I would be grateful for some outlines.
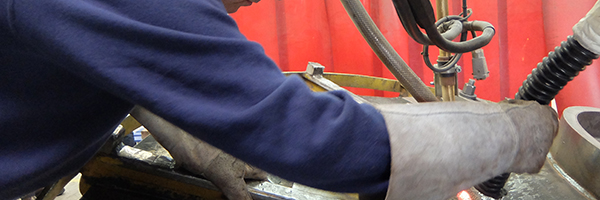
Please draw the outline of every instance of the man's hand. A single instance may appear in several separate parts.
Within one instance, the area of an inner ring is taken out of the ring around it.
[[[390,137],[392,164],[387,199],[446,199],[465,189],[506,172],[533,173],[538,172],[543,164],[557,130],[557,115],[550,107],[540,105],[534,102],[513,101],[498,103],[453,102],[392,105],[376,105],[385,119]]]
[[[512,165],[506,172],[523,173],[538,173],[544,164],[548,152],[554,138],[557,134],[558,130],[558,115],[550,106],[543,106],[534,101],[515,100],[511,100],[500,101],[499,105],[512,121],[519,137],[518,144],[518,151]]]
[[[131,115],[149,130],[149,131],[158,142],[169,151],[178,164],[180,162],[183,168],[195,174],[203,176],[217,186],[229,200],[250,200],[252,199],[248,191],[244,179],[266,180],[267,174],[262,170],[252,167],[230,155],[196,138],[156,115],[141,107],[137,106],[132,110]]]

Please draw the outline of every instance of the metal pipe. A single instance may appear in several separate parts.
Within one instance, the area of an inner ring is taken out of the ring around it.
[[[444,101],[454,101],[455,99],[456,76],[457,72],[453,69],[454,65],[450,66],[451,69],[446,72],[435,72],[435,78],[439,80],[440,85],[435,85],[436,91],[441,89],[442,99]],[[439,21],[449,15],[448,0],[436,0],[437,21]],[[447,63],[448,63],[450,59],[451,53],[443,50],[444,49],[439,49],[438,61],[438,65],[442,66]]]
[[[449,15],[448,12],[448,0],[436,0],[436,8],[438,18],[437,19],[439,20]],[[441,49],[439,51],[439,56],[437,57],[443,57],[447,58],[452,54],[448,52]],[[436,32],[437,30],[437,25],[436,27]]]

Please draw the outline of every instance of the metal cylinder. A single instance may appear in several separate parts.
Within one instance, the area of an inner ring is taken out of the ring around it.
[[[564,110],[559,126],[558,134],[553,143],[550,152],[558,164],[570,178],[576,182],[581,188],[582,193],[588,192],[596,198],[600,198],[600,179],[596,178],[600,176],[600,166],[597,161],[600,160],[600,122],[600,108],[584,107],[579,106],[575,107],[570,107]]]

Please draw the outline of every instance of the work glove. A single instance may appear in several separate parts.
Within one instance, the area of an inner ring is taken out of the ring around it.
[[[595,4],[586,15],[585,17],[581,19],[578,23],[573,26],[573,35],[574,39],[578,41],[581,46],[597,55],[600,54],[600,1],[597,1]]]
[[[232,200],[251,200],[252,198],[249,193],[244,179],[267,180],[267,173],[257,168],[253,167],[234,157],[200,140],[158,116],[141,107],[137,106],[130,113],[133,117],[148,129],[152,135],[173,157],[183,168],[195,174],[203,176],[210,181],[223,192],[227,199]]]
[[[451,102],[411,104],[397,104],[375,105],[384,117],[389,134],[391,149],[391,173],[386,200],[409,199],[430,199],[437,200],[450,198],[459,192],[498,175],[509,172],[524,173],[537,173],[542,167],[558,127],[557,114],[552,108],[533,102],[514,100],[509,100],[498,103]]]

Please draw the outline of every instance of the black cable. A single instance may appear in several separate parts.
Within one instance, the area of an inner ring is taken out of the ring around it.
[[[407,32],[410,37],[414,39],[418,43],[424,45],[428,45],[431,43],[426,35],[421,32],[413,16],[413,13],[407,0],[392,0],[397,14],[398,15],[403,26]]]
[[[454,42],[445,38],[437,29],[435,22],[435,17],[431,3],[427,0],[393,0],[396,11],[405,29],[409,35],[419,43],[425,45],[434,44],[444,51],[455,53],[464,53],[478,49],[488,44],[491,40],[495,33],[494,27],[488,23],[482,27],[474,26],[470,28],[481,28],[479,29],[469,29],[469,27],[464,27],[468,30],[474,30],[483,32],[481,35],[470,40],[459,42]],[[419,27],[425,29],[426,34],[422,33]],[[466,13],[468,11],[462,11]]]
[[[466,14],[467,12],[468,7],[467,4],[467,0],[463,0],[462,2],[463,14],[462,12],[463,16],[463,17],[467,18]]]
[[[473,21],[475,22],[466,22],[462,24],[469,30],[473,30],[484,31],[481,35],[473,39],[462,42],[456,42],[450,41],[446,39],[437,31],[437,27],[435,25],[431,25],[425,28],[426,33],[429,37],[430,41],[441,49],[448,52],[459,53],[463,53],[472,51],[481,48],[489,43],[494,35],[495,31],[492,25],[486,22]],[[470,23],[471,27],[466,24]]]
[[[404,28],[410,37],[418,43],[424,45],[432,45],[427,35],[422,32],[418,26],[413,15],[413,11],[411,10],[407,0],[392,0],[393,3],[396,9],[396,12]],[[469,13],[467,17],[453,16],[451,17],[453,18],[443,19],[437,22],[444,22],[454,20],[466,21],[471,14],[471,12],[465,11]],[[442,33],[442,37],[452,40],[455,37],[452,37]],[[440,25],[436,24],[436,27]]]
[[[435,66],[431,64],[430,59],[429,61],[428,46],[424,44],[423,49],[422,56],[425,63],[428,68],[435,72],[444,72],[449,70],[453,68],[457,64],[460,59],[462,55],[462,53],[455,54],[450,60],[449,62],[448,62],[444,65],[440,67],[435,67]]]
[[[450,60],[450,61],[440,67],[436,67],[432,65],[429,59],[428,46],[429,45],[424,45],[422,55],[425,65],[433,71],[436,72],[444,72],[449,70],[453,68],[458,62],[462,56],[462,53],[455,54]],[[457,16],[455,15],[447,16],[438,20],[435,24],[439,27],[444,23],[450,21],[466,21],[468,17],[470,17],[472,13],[473,12],[468,12],[468,15],[463,13],[460,13],[466,15],[466,17]],[[461,35],[460,42],[465,41],[467,38],[466,32],[462,32]],[[446,38],[451,40],[455,38],[451,38],[446,37]]]
[[[452,57],[447,63],[442,66],[437,67],[433,65],[432,64],[429,59],[428,46],[429,45],[423,45],[423,50],[422,55],[425,65],[433,71],[436,72],[444,72],[454,68],[460,59],[462,55],[462,53],[458,53],[453,56]],[[435,24],[441,27],[442,27],[444,22],[451,20],[456,21],[464,19],[463,17],[457,16],[448,16],[441,19]],[[463,32],[461,35],[461,41],[464,41],[464,37],[466,40],[466,36]],[[450,39],[455,39],[453,38],[447,38]],[[442,28],[442,32],[444,31]]]
[[[466,9],[466,11],[464,11],[458,15],[460,16],[462,15],[464,21],[467,21],[470,16],[471,16],[473,12],[472,13],[472,9]],[[465,17],[465,14],[463,13],[466,13],[464,12],[468,13]]]
[[[436,20],[435,13],[432,5],[430,1],[428,0],[409,0],[408,3],[413,13],[413,16],[417,24],[420,27],[424,29],[431,26],[435,24]]]

